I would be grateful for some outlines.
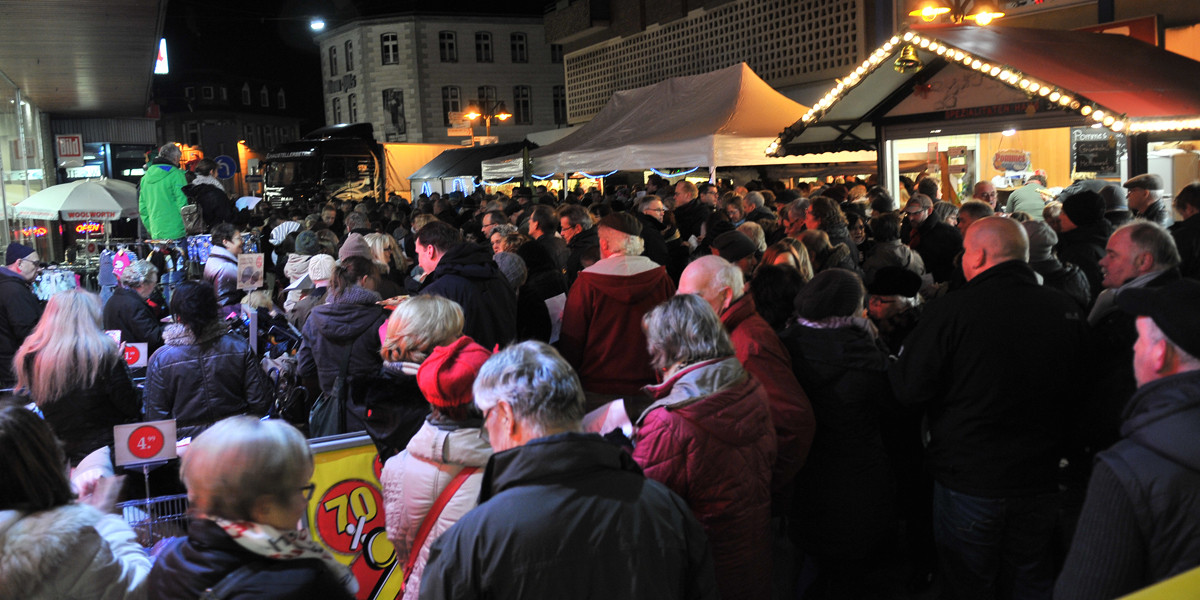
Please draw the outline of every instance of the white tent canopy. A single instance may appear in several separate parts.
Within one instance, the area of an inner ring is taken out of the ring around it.
[[[595,118],[564,138],[530,152],[533,173],[539,175],[581,172],[602,173],[614,170],[646,170],[652,168],[678,168],[788,164],[812,162],[810,158],[796,155],[780,159],[765,157],[764,149],[780,134],[779,124],[793,122],[807,112],[807,108],[783,96],[764,82],[743,62],[733,66],[696,76],[674,78],[652,85],[628,91],[616,92]],[[522,159],[520,154],[483,161],[483,180],[495,180],[522,176]]]

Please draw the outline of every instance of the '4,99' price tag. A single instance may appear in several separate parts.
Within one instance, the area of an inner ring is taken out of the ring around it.
[[[162,462],[176,457],[176,430],[174,419],[114,426],[115,466],[137,465],[154,462]]]

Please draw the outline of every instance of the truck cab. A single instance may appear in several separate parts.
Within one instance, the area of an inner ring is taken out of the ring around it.
[[[382,148],[374,139],[372,124],[367,123],[336,125],[317,129],[298,141],[281,144],[270,150],[263,161],[264,177],[264,199],[277,208],[298,201],[305,201],[315,198],[322,200],[348,200],[359,201],[367,197],[378,197],[377,191],[383,187]]]

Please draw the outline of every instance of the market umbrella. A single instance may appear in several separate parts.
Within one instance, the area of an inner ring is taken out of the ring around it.
[[[52,186],[35,194],[15,206],[17,218],[75,221],[114,220],[123,217],[134,218],[138,217],[136,187],[126,182],[107,179],[83,180]]]
[[[261,197],[245,196],[239,198],[235,203],[235,207],[240,210],[246,209],[251,210],[261,201]]]

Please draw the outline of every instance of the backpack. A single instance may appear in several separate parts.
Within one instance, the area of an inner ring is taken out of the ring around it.
[[[198,235],[206,233],[208,230],[205,223],[201,207],[189,199],[189,203],[180,210],[181,215],[185,228],[186,235]]]

